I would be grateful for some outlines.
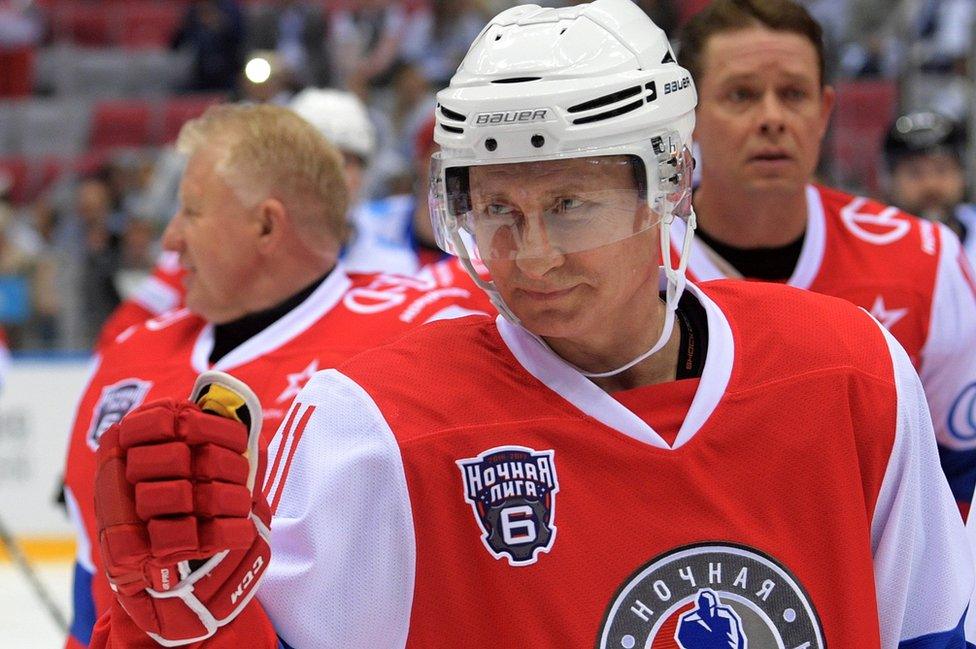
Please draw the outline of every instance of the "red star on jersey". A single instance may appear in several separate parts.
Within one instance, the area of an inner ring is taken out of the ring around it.
[[[296,396],[312,376],[312,375],[318,371],[318,360],[314,359],[300,372],[287,375],[288,386],[277,398],[276,403],[289,402]]]

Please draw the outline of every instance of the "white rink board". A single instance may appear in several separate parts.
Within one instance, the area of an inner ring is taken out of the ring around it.
[[[90,361],[76,356],[66,358],[16,359],[11,363],[0,398],[0,515],[15,536],[70,536],[72,531],[64,513],[54,502],[62,475],[68,439],[76,406],[88,376]]]

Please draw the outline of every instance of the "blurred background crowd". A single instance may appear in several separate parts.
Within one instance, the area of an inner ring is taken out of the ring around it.
[[[0,0],[0,319],[14,351],[89,350],[106,316],[150,274],[160,254],[160,234],[174,209],[181,162],[170,147],[181,125],[213,103],[235,100],[287,103],[306,86],[349,90],[365,103],[373,132],[361,155],[364,166],[359,201],[409,194],[424,180],[415,159],[429,151],[429,121],[436,91],[446,84],[470,43],[493,14],[518,2],[497,0]],[[912,151],[919,133],[951,148],[949,163],[959,180],[951,202],[964,202],[976,167],[976,147],[970,146],[975,63],[976,0],[804,0],[804,4],[825,28],[828,77],[839,95],[820,169],[821,179],[838,187],[891,200],[892,153]],[[637,0],[638,4],[670,35],[708,0]],[[940,114],[924,121],[904,115],[931,109]]]

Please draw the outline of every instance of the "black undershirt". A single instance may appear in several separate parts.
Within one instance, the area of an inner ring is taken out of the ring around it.
[[[694,235],[706,244],[743,276],[747,278],[771,281],[785,281],[791,277],[798,263],[805,237],[805,232],[796,240],[784,246],[778,247],[740,248],[723,243],[713,238],[699,226]]]
[[[701,377],[703,372],[707,353],[708,341],[708,327],[706,311],[696,297],[686,290],[680,299],[676,313],[676,318],[680,333],[678,360],[676,375],[676,380]]]
[[[329,275],[330,271],[291,297],[275,306],[265,310],[248,314],[231,322],[215,325],[214,330],[214,345],[209,357],[209,362],[213,364],[244,342],[264,330],[296,307],[313,293]]]

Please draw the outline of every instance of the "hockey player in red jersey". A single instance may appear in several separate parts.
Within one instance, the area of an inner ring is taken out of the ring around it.
[[[789,0],[717,0],[685,25],[680,56],[698,83],[700,95],[696,131],[700,154],[701,182],[693,197],[700,225],[689,261],[689,275],[698,280],[735,277],[775,281],[845,299],[871,312],[905,348],[922,379],[939,444],[942,465],[961,509],[966,513],[976,482],[976,285],[958,238],[946,227],[907,215],[894,207],[811,183],[833,102],[834,90],[824,82],[823,47],[819,26],[802,7]]]
[[[400,224],[401,215],[365,205],[357,208],[355,199],[360,193],[365,166],[374,152],[375,136],[365,107],[352,93],[330,89],[306,88],[293,99],[289,107],[310,123],[340,150],[344,162],[343,171],[350,197],[351,226],[360,233],[346,242],[339,256],[350,273],[373,273],[414,274],[423,269],[425,277],[436,280],[440,289],[466,291],[476,288],[465,273],[451,260],[443,260],[414,248],[424,248],[414,241],[407,241],[413,229],[409,217]],[[164,250],[152,274],[136,290],[134,294],[115,310],[100,332],[97,350],[113,341],[128,328],[184,305],[183,270],[175,253]],[[432,124],[429,131],[418,135],[417,148],[428,157],[433,146]],[[400,238],[404,239],[403,246],[397,243]]]
[[[230,106],[216,109],[185,128],[180,143],[189,160],[181,189],[181,209],[165,231],[164,244],[187,268],[187,308],[173,310],[132,329],[102,349],[75,417],[66,470],[66,497],[80,538],[74,589],[75,615],[68,647],[87,646],[96,616],[105,610],[114,598],[101,572],[92,496],[96,451],[106,430],[134,407],[166,397],[185,399],[198,373],[215,367],[243,380],[257,393],[262,412],[264,443],[289,415],[292,399],[315,371],[333,366],[361,350],[435,317],[463,314],[486,303],[485,296],[454,287],[446,289],[432,278],[350,274],[335,260],[343,237],[346,196],[339,155],[312,128],[284,108]],[[267,172],[266,186],[255,175],[262,160],[279,159],[280,170]],[[248,183],[240,200],[234,189],[242,182]]]
[[[688,219],[681,247],[686,253],[693,233],[690,150],[696,95],[689,73],[676,63],[666,37],[630,0],[599,0],[559,10],[523,5],[501,13],[480,33],[448,88],[439,93],[436,137],[442,148],[432,164],[431,212],[439,242],[466,264],[482,259],[490,276],[478,279],[504,314],[497,319],[468,318],[426,326],[312,378],[295,400],[295,418],[280,428],[270,448],[264,490],[274,511],[270,565],[227,575],[225,592],[261,579],[257,598],[232,621],[223,616],[227,600],[210,596],[181,606],[154,588],[128,588],[96,629],[97,647],[139,646],[148,631],[176,644],[207,634],[203,647],[235,647],[246,636],[252,647],[470,647],[891,648],[963,646],[961,623],[974,584],[963,528],[941,471],[922,389],[905,352],[878,323],[845,301],[784,287],[739,282],[685,283],[684,261],[656,263],[670,244],[672,223]],[[109,539],[119,531],[118,504],[180,472],[160,466],[151,478],[122,478],[118,458],[138,464],[173,427],[204,436],[224,429],[191,408],[184,419],[143,408],[111,430],[128,442],[100,450],[99,530]],[[121,585],[143,585],[170,558],[102,542],[109,569]],[[151,537],[166,515],[126,519]],[[209,560],[207,543],[188,543],[190,559]],[[252,547],[243,533],[232,547]]]

